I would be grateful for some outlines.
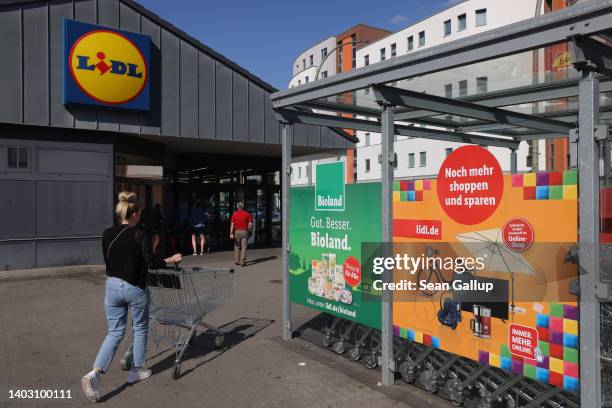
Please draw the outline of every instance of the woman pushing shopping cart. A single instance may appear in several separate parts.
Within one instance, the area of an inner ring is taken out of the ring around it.
[[[150,377],[151,371],[145,367],[149,317],[149,292],[146,286],[148,269],[164,267],[168,264],[181,262],[182,258],[180,253],[164,260],[154,256],[146,233],[137,226],[141,216],[141,208],[134,193],[121,192],[116,207],[116,214],[119,220],[119,225],[106,229],[103,234],[103,251],[107,276],[104,306],[108,327],[108,332],[99,350],[92,370],[81,379],[84,396],[93,403],[99,400],[99,387],[102,375],[108,371],[110,364],[125,333],[129,308],[132,316],[133,336],[133,363],[127,381],[131,384]]]

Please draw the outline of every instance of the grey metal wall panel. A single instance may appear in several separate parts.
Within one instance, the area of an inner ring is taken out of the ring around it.
[[[74,127],[74,117],[63,107],[63,75],[64,71],[63,50],[63,22],[64,18],[73,18],[73,6],[71,1],[63,1],[61,2],[51,2],[49,5],[49,31],[50,49],[49,60],[50,64],[49,68],[50,94],[50,121],[52,125],[64,127]]]
[[[265,126],[265,143],[272,143],[276,144],[280,143],[280,128],[279,123],[276,118],[272,109],[272,105],[269,92],[264,92]]]
[[[97,4],[97,8],[98,24],[104,25],[110,27],[119,28],[119,0],[96,0]]]
[[[120,29],[140,33],[140,13],[123,3],[120,3],[119,14]],[[121,111],[119,116],[120,124],[119,128],[121,132],[132,133],[140,133],[140,121],[138,112]]]
[[[97,0],[97,8],[98,24],[113,28],[119,28],[119,0]],[[111,110],[100,109],[97,113],[98,121],[98,128],[102,130],[115,131],[119,130],[119,112]]]
[[[45,147],[38,148],[38,174],[84,175],[109,176],[110,174],[108,163],[112,161],[111,153],[107,152],[87,151],[69,149]]]
[[[62,241],[40,242],[36,243],[36,257],[39,261],[37,267],[49,267],[69,265],[103,264],[102,248],[100,239],[92,240]]]
[[[264,142],[264,100],[263,102],[264,94],[263,89],[257,85],[249,81],[249,141],[256,142]]]
[[[346,139],[341,136],[337,134],[332,132],[332,133],[334,136],[333,143],[333,147],[340,148],[347,147],[346,142],[345,144]]]
[[[199,117],[199,137],[202,138],[214,139],[216,132],[216,123],[215,76],[215,61],[206,54],[199,52],[198,59],[198,77],[199,97],[198,101]]]
[[[97,114],[96,110],[86,107],[71,106],[68,109],[75,119],[75,127],[79,128],[92,129],[97,128]],[[97,24],[97,8],[95,0],[82,0],[74,2],[74,19],[88,23]]]
[[[232,140],[232,70],[226,66],[216,61],[216,94],[215,98],[216,102],[216,138],[224,140]]]
[[[21,11],[18,7],[0,13],[0,88],[1,92],[0,103],[0,121],[18,123],[22,121],[22,58]]]
[[[321,128],[320,126],[308,126],[307,129],[307,145],[310,146],[316,147],[320,146],[321,136],[320,138]]]
[[[306,145],[308,140],[307,129],[307,125],[301,124],[295,124],[294,126],[293,143],[297,145]]]
[[[198,70],[198,52],[194,47],[181,40],[180,47],[180,137],[198,138]]]
[[[320,128],[321,132],[321,146],[330,147],[328,146],[333,146],[335,136],[336,137],[340,137],[334,132],[326,127],[322,127]]]
[[[109,224],[109,217],[112,213],[111,202],[108,192],[108,182],[38,181],[36,188],[36,206],[37,232],[38,237],[55,236],[99,235]],[[77,198],[78,205],[74,205]]]
[[[49,98],[48,41],[48,7],[23,7],[23,35],[24,43],[23,66],[24,122],[43,125],[49,125]]]
[[[249,91],[247,78],[233,71],[232,100],[233,107],[232,111],[233,127],[233,140],[242,141],[248,141],[249,119],[248,91]]]
[[[162,134],[172,136],[178,136],[180,131],[179,126],[179,113],[180,99],[179,95],[180,89],[180,71],[179,67],[180,55],[179,39],[174,35],[163,28],[161,31],[161,73],[163,80],[161,93],[162,97],[161,112],[161,128]]]
[[[0,180],[0,190],[2,193],[0,196],[0,214],[2,214],[2,222],[0,222],[0,238],[18,238],[31,237],[35,235],[34,219],[34,182],[25,180]]]
[[[141,131],[144,134],[160,135],[161,98],[161,79],[160,68],[161,60],[160,47],[161,43],[160,36],[160,26],[145,17],[141,17],[141,33],[151,36],[151,57],[149,70],[150,92],[150,111],[140,115]]]
[[[33,268],[36,266],[35,261],[36,260],[34,248],[34,243],[30,242],[23,242],[19,243],[0,243],[0,267],[4,270],[27,269]]]

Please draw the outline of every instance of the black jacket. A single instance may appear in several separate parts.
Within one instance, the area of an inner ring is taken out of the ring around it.
[[[166,266],[165,262],[159,257],[153,255],[148,237],[144,230],[123,224],[106,229],[103,234],[103,238],[102,242],[104,259],[106,264],[106,275],[119,278],[133,285],[144,289],[146,286],[146,278],[148,269],[152,269],[161,268]]]

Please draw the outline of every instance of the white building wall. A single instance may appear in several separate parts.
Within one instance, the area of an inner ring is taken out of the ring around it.
[[[380,49],[385,48],[386,59],[391,59],[391,44],[396,44],[397,56],[438,45],[536,16],[536,0],[515,0],[511,2],[483,0],[467,0],[358,50],[357,55],[357,69],[365,65],[365,56],[368,55],[370,65],[381,61]],[[436,73],[397,82],[394,86],[441,96],[448,96],[446,85],[450,84],[452,90],[450,96],[455,97],[478,94],[477,78],[486,78],[487,92],[534,84],[532,51],[521,54],[458,68],[445,72]],[[406,138],[398,136],[394,145],[398,163],[394,174],[395,178],[413,178],[435,176],[446,155],[446,148],[454,149],[465,144],[414,138]],[[380,152],[380,134],[357,131],[357,137],[361,140],[357,145],[357,181],[363,181],[380,179],[381,166],[378,159]],[[510,171],[510,153],[508,149],[491,147],[490,150],[497,158],[504,171]],[[518,150],[518,171],[528,171],[527,158],[529,151],[527,143],[521,143]],[[486,8],[486,25],[475,26],[475,12]],[[466,29],[458,32],[458,15],[466,15]],[[451,35],[444,36],[444,22],[451,20]],[[419,46],[419,34],[425,31],[425,46]],[[410,153],[415,155],[415,165],[411,168],[408,163]],[[360,91],[361,97],[371,99],[374,97],[367,91]],[[425,152],[426,160],[425,166],[420,164],[420,152]],[[413,50],[408,50],[408,39],[413,36]],[[460,94],[460,83],[467,83],[467,88]],[[366,171],[366,159],[370,164],[370,170]],[[515,107],[517,111],[523,107]]]
[[[316,165],[320,163],[326,163],[340,161],[344,161],[346,164],[346,156],[344,153],[335,155],[323,154],[297,157],[291,165],[291,186],[303,186],[313,184],[316,177]],[[345,179],[346,177],[346,171],[345,173]]]
[[[292,71],[293,75],[289,83],[288,88],[290,88],[314,81],[317,70],[321,64],[323,57],[322,50],[327,48],[327,53],[331,54],[336,44],[336,38],[332,36],[302,52],[293,62]],[[319,71],[319,79],[323,77],[323,72],[327,72],[328,77],[336,74],[336,56],[335,54],[328,57]],[[312,55],[312,64],[310,63]]]

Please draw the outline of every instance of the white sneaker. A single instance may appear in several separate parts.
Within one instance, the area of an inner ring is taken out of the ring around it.
[[[86,399],[92,402],[97,402],[99,398],[99,392],[98,387],[100,380],[100,375],[97,371],[93,370],[81,378],[81,383],[84,395]]]
[[[150,377],[152,373],[150,369],[142,368],[132,368],[129,372],[127,381],[129,384],[133,384],[137,382],[145,379]]]

